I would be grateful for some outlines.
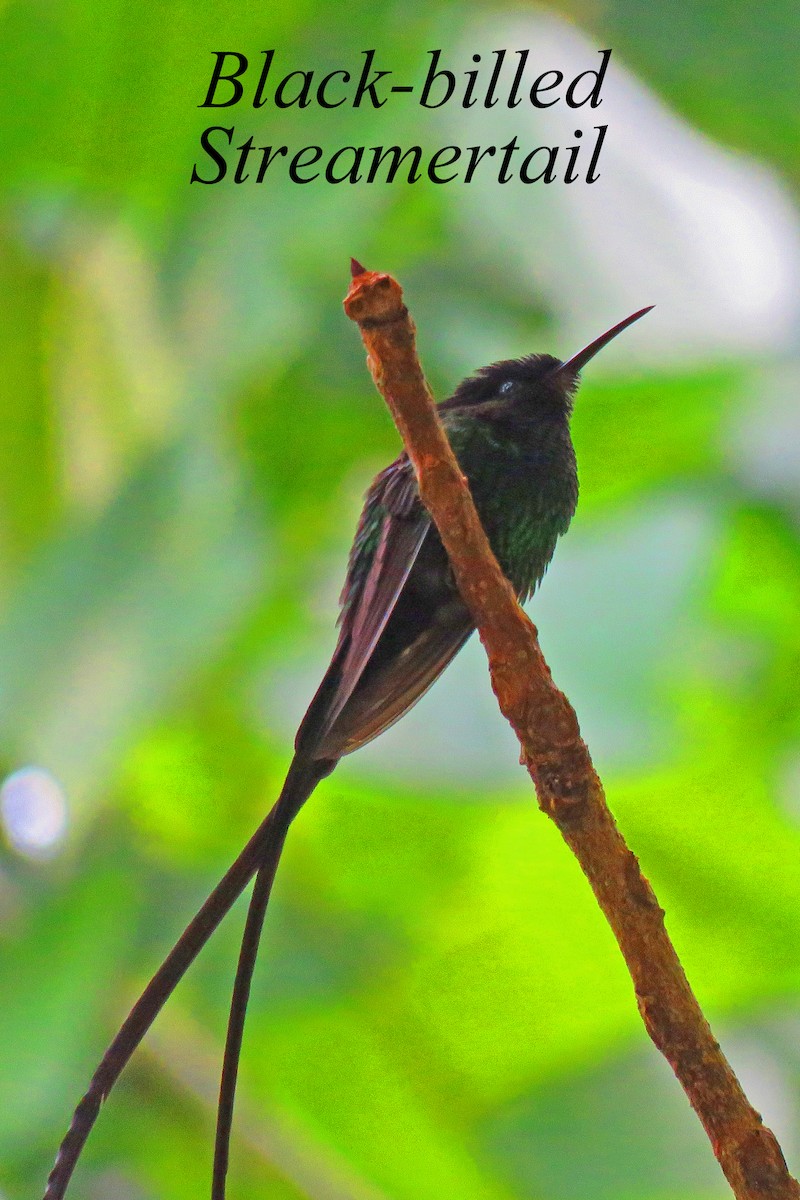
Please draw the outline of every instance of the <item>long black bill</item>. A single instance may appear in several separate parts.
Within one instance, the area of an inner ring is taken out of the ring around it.
[[[631,325],[643,316],[651,311],[654,306],[651,305],[643,308],[617,324],[594,340],[572,357],[553,370],[553,376],[569,376],[574,379],[586,364],[610,342]]]

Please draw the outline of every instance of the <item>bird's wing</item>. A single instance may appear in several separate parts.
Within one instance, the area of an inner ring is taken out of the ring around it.
[[[349,559],[347,575],[341,598],[340,636],[332,661],[302,722],[295,743],[298,750],[318,741],[344,708],[357,685],[392,612],[431,525],[431,520],[419,499],[412,466],[404,454],[376,477],[368,492]]]
[[[360,680],[360,686],[350,695],[348,703],[339,710],[337,719],[328,726],[320,747],[321,756],[339,757],[361,747],[387,729],[420,699],[462,647],[475,628],[466,607],[455,600],[448,611],[426,628],[398,654]]]
[[[318,754],[335,757],[351,752],[382,732],[404,714],[425,692],[461,648],[475,626],[455,588],[444,549],[419,498],[413,472],[404,455],[376,480],[368,498],[353,550],[344,592],[340,643],[320,691],[328,689],[323,721],[318,725]],[[371,536],[373,549],[367,564],[364,546]],[[375,524],[375,512],[380,511],[380,522]]]
[[[347,648],[339,665],[339,682],[335,701],[327,715],[328,724],[333,723],[353,693],[392,613],[430,527],[430,519],[424,511],[412,518],[398,518],[390,513],[383,519],[372,563],[355,602],[350,607],[343,619],[341,628],[342,636],[347,638]]]

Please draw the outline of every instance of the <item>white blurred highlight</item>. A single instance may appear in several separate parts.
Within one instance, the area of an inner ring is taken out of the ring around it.
[[[797,747],[784,763],[780,772],[778,793],[787,814],[796,821],[800,823],[800,747]]]
[[[8,776],[0,788],[0,816],[5,834],[11,846],[19,853],[28,857],[39,859],[51,857],[56,851],[66,832],[68,813],[66,798],[58,781],[46,770],[35,767],[25,767]]]
[[[507,184],[476,179],[457,193],[471,229],[480,228],[505,271],[518,273],[521,287],[550,303],[562,318],[567,344],[648,303],[657,309],[637,330],[636,339],[622,339],[609,355],[637,354],[651,361],[672,357],[751,355],[790,347],[800,315],[800,221],[789,196],[774,173],[754,161],[728,151],[691,128],[631,74],[613,52],[604,80],[599,107],[569,109],[563,101],[541,112],[523,103],[516,110],[473,108],[457,116],[460,140],[496,145],[516,135],[521,146],[571,145],[577,128],[584,132],[583,145],[594,139],[593,126],[608,125],[596,183]],[[531,50],[525,77],[529,84],[545,69],[558,68],[568,80],[583,71],[600,67],[599,45],[550,14],[539,13],[507,24],[471,27],[460,48],[465,61],[476,45]],[[563,175],[567,151],[562,149],[556,169]],[[506,63],[502,79],[514,74]]]

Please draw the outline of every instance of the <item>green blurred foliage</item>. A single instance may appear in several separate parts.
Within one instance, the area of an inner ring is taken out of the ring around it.
[[[426,367],[440,395],[472,367],[485,340],[506,354],[554,346],[557,299],[544,286],[531,298],[482,253],[484,227],[468,224],[447,187],[202,189],[188,187],[212,49],[280,47],[288,62],[332,67],[375,43],[398,73],[487,13],[464,0],[410,13],[387,0],[343,12],[321,0],[262,8],[225,3],[11,0],[2,9],[2,184],[0,272],[6,304],[0,335],[0,762],[5,774],[32,762],[53,772],[69,798],[69,834],[52,859],[36,861],[6,846],[0,866],[0,1193],[7,1200],[37,1195],[75,1100],[130,1002],[276,794],[288,759],[291,718],[300,715],[332,645],[336,590],[363,486],[398,447],[341,307],[349,253],[400,274],[417,320]],[[476,734],[444,679],[425,710],[425,723],[442,732],[434,762],[417,748],[420,725],[342,766],[301,814],[290,837],[267,927],[246,1039],[230,1195],[387,1200],[450,1196],[474,1200],[702,1200],[726,1194],[703,1137],[674,1082],[647,1042],[618,952],[581,876],[514,763],[514,746],[489,723]],[[674,362],[667,349],[658,363],[600,371],[583,385],[574,424],[583,488],[579,516],[534,607],[555,672],[577,703],[621,825],[656,888],[687,970],[733,1059],[797,1165],[800,1059],[791,1049],[800,983],[798,671],[800,666],[799,478],[780,494],[746,473],[731,452],[731,432],[770,381],[765,363],[732,353]],[[610,45],[692,124],[797,182],[797,88],[790,52],[795,11],[781,0],[747,11],[732,0],[668,11],[620,0],[601,5],[572,2],[563,11],[599,45]],[[102,1114],[75,1183],[75,1196],[175,1200],[204,1194],[210,1169],[215,1085],[242,913],[240,905],[189,974]],[[382,117],[345,108],[323,116],[330,143],[388,141]],[[273,138],[298,139],[308,119],[291,111],[257,126]],[[476,748],[509,764],[494,777],[457,767]],[[489,685],[475,658],[460,677],[470,699]],[[617,756],[598,714],[606,705],[630,752]],[[420,135],[410,113],[396,116],[391,138],[408,144]],[[582,556],[595,563],[588,587],[570,582]],[[685,513],[703,536],[679,540]]]

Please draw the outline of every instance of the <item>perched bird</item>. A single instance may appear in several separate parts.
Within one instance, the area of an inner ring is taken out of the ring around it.
[[[297,732],[295,754],[279,798],[251,840],[187,928],[130,1013],[104,1057],[74,1115],[48,1182],[44,1200],[60,1200],[102,1103],[168,996],[250,879],[256,875],[235,981],[221,1081],[211,1200],[223,1200],[234,1095],[246,1004],[267,902],[289,825],[318,783],[334,769],[340,759],[378,735],[399,718],[422,696],[468,639],[475,626],[459,594],[439,535],[419,497],[412,465],[404,452],[372,481],[352,546],[341,601],[338,642],[329,666]],[[494,363],[466,379],[438,409],[495,555],[521,601],[527,599],[538,585],[574,513],[579,491],[569,422],[580,371],[601,348],[651,309],[644,308],[612,328],[566,362],[542,354]]]

